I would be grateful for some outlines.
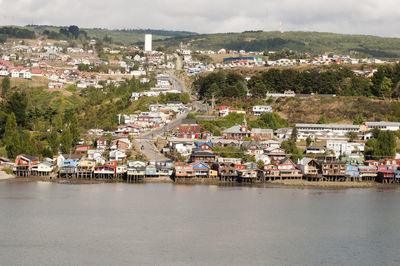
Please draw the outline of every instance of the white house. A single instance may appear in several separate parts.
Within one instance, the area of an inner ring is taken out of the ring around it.
[[[27,79],[31,79],[32,76],[30,71],[26,70],[23,70],[19,72],[19,77],[22,78]]]
[[[19,71],[15,69],[13,69],[12,71],[11,69],[10,76],[13,78],[18,78],[19,76]]]
[[[113,150],[115,151],[110,151],[110,156],[109,154],[110,161],[121,161],[126,158],[126,154],[124,150]]]
[[[365,151],[365,144],[363,143],[350,142],[346,141],[342,141],[328,140],[326,144],[326,149],[329,150],[333,151],[335,156],[338,157],[342,155],[347,156],[353,154],[358,154]]]
[[[259,116],[263,113],[265,113],[272,112],[272,108],[271,106],[267,106],[259,105],[257,106],[253,106],[253,114],[257,116]]]
[[[4,70],[0,70],[0,76],[8,76],[9,74],[9,72],[7,70],[3,69]]]

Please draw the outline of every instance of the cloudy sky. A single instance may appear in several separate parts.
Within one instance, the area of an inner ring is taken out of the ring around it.
[[[144,28],[193,31],[201,33],[230,32],[238,32],[246,30],[262,30],[269,31],[282,29],[286,31],[294,30],[370,34],[374,35],[400,37],[400,9],[397,0],[247,0],[204,0],[198,1],[176,0],[25,0],[0,0],[0,25],[23,25],[30,24],[67,25],[73,24],[82,27],[97,27],[113,29],[128,28]]]

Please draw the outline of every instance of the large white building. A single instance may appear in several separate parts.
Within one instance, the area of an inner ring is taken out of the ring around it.
[[[337,157],[342,156],[340,155],[347,156],[353,154],[359,154],[365,150],[365,145],[364,143],[360,143],[344,141],[340,141],[328,140],[326,144],[326,149],[329,150],[333,151],[335,156]]]
[[[151,52],[152,50],[152,34],[145,34],[145,52]]]
[[[298,131],[298,139],[305,140],[308,136],[315,140],[319,139],[320,140],[336,139],[345,140],[349,138],[345,135],[349,132],[354,132],[358,134],[360,131],[360,125],[335,124],[295,124]]]
[[[392,131],[396,131],[400,130],[400,123],[398,122],[365,122],[365,126],[366,126],[368,130],[373,129],[387,130]]]

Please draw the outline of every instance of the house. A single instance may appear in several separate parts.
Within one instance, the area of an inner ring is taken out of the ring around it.
[[[322,162],[322,171],[323,177],[330,181],[337,181],[337,180],[345,177],[346,175],[346,164],[342,162],[334,161],[326,161]]]
[[[212,151],[212,143],[210,142],[195,142],[196,147],[196,151],[202,150],[203,151]]]
[[[100,149],[106,149],[108,144],[106,143],[108,143],[107,139],[108,138],[102,137],[96,140],[96,147]]]
[[[360,177],[362,181],[375,181],[376,178],[378,173],[377,171],[377,167],[373,166],[369,166],[361,165],[363,166],[358,166],[359,174]]]
[[[253,106],[253,109],[252,110],[254,115],[259,116],[263,114],[263,113],[267,113],[272,112],[272,107],[270,106],[260,105],[256,105],[258,106]]]
[[[326,145],[326,149],[329,150],[333,151],[334,155],[337,157],[345,155],[358,154],[359,154],[365,150],[365,143],[360,143],[344,141],[332,140],[327,140]]]
[[[310,158],[306,157],[300,160],[299,160],[297,165],[304,177],[309,181],[314,181],[319,180],[322,176],[322,172],[321,165],[317,160]]]
[[[134,181],[138,181],[143,180],[146,174],[146,163],[141,161],[129,161],[127,167],[127,181],[129,182]]]
[[[183,119],[181,124],[179,127],[179,132],[177,136],[180,138],[198,139],[199,138],[201,137],[201,130],[200,132],[201,127],[196,121],[195,119]]]
[[[172,161],[158,161],[160,162],[156,162],[156,164],[157,176],[162,177],[170,177],[174,174],[173,173],[174,166]]]
[[[308,146],[306,149],[306,154],[325,154],[326,150],[327,149],[323,146]]]
[[[42,176],[46,176],[50,175],[50,174],[53,170],[53,166],[51,163],[47,162],[41,162],[37,164],[36,163],[33,167],[32,165],[32,174],[35,175]]]
[[[217,170],[220,178],[220,180],[229,181],[235,181],[238,175],[235,163],[231,163],[227,162],[228,163],[218,163],[213,165],[213,170]]]
[[[246,114],[246,112],[242,110],[233,108],[229,106],[225,105],[221,105],[219,108],[219,116],[224,117],[230,114],[230,113],[245,114]]]
[[[252,141],[250,142],[243,142],[241,147],[246,150],[245,151],[244,153],[247,155],[256,156],[256,155],[260,155],[264,154],[264,150],[262,146],[258,142]]]
[[[267,150],[266,153],[271,159],[273,163],[275,161],[280,161],[286,158],[286,152],[281,148],[274,148],[269,150]]]
[[[112,150],[114,151],[110,151],[109,158],[110,160],[115,161],[121,161],[125,159],[126,157],[126,155],[125,150]]]
[[[359,169],[357,165],[354,165],[346,164],[346,176],[351,180],[349,181],[354,181],[358,180],[359,176]]]
[[[78,174],[81,173],[89,173],[93,172],[94,168],[96,165],[95,161],[91,159],[86,158],[79,161],[78,164],[77,168]]]
[[[150,164],[146,166],[146,177],[148,177],[152,178],[157,177],[157,169],[156,165],[152,164]]]
[[[131,149],[131,142],[126,138],[121,138],[112,141],[111,149],[114,150],[126,150]]]
[[[195,162],[197,161],[210,163],[215,162],[216,155],[212,152],[208,151],[195,151],[191,154],[190,159],[191,162]]]
[[[79,145],[81,146],[76,146],[75,149],[75,153],[82,154],[87,153],[90,148],[90,146],[88,145]]]
[[[170,139],[169,142],[168,146],[169,146],[171,152],[177,152],[184,156],[188,156],[191,154],[195,147],[194,140],[190,139],[183,139],[173,138],[175,139]]]
[[[249,132],[246,119],[244,118],[242,125],[236,125],[223,131],[222,135],[226,138],[229,139],[233,139],[242,140],[251,136],[251,132]]]
[[[181,163],[176,163],[175,165],[174,174],[175,178],[192,178],[195,176],[193,167],[189,164]]]
[[[28,155],[22,154],[20,155],[18,155],[15,160],[15,164],[17,175],[28,175],[28,174],[32,169],[33,166],[39,163],[39,159],[36,157]]]
[[[277,164],[277,169],[280,171],[280,175],[281,179],[297,179],[302,178],[302,175],[299,169],[297,169],[295,164],[288,158],[286,158],[281,161],[281,162]]]
[[[213,146],[220,147],[231,147],[240,148],[240,146],[241,142],[239,140],[231,139],[225,139],[220,137],[216,137],[209,140],[212,144]]]
[[[274,133],[272,129],[265,129],[257,128],[253,128],[250,132],[250,137],[256,140],[263,140],[272,139],[274,135]]]
[[[61,167],[59,173],[59,177],[72,177],[76,175],[77,171],[78,164],[79,160],[73,159],[67,159],[62,162]]]
[[[116,167],[115,167],[108,165],[102,165],[100,166],[95,166],[94,169],[93,173],[95,178],[109,178],[114,175],[116,171]]]
[[[200,178],[207,178],[209,173],[210,168],[204,163],[202,162],[194,162],[190,164],[194,172],[194,176]]]

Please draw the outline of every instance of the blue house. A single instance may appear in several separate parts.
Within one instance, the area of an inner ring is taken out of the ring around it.
[[[72,175],[77,173],[78,164],[79,160],[69,159],[62,161],[60,172],[61,175]]]
[[[359,176],[359,169],[357,165],[352,165],[348,164],[347,166],[346,164],[346,175],[352,178],[358,178]]]
[[[193,169],[195,177],[200,177],[205,178],[203,177],[208,177],[210,168],[209,169],[208,165],[202,162],[194,162],[190,164],[190,165]]]
[[[157,175],[157,167],[154,165],[150,165],[152,164],[146,166],[146,177],[156,177]]]
[[[211,142],[195,142],[196,147],[195,147],[194,151],[210,151],[212,150],[212,146],[213,146]]]

